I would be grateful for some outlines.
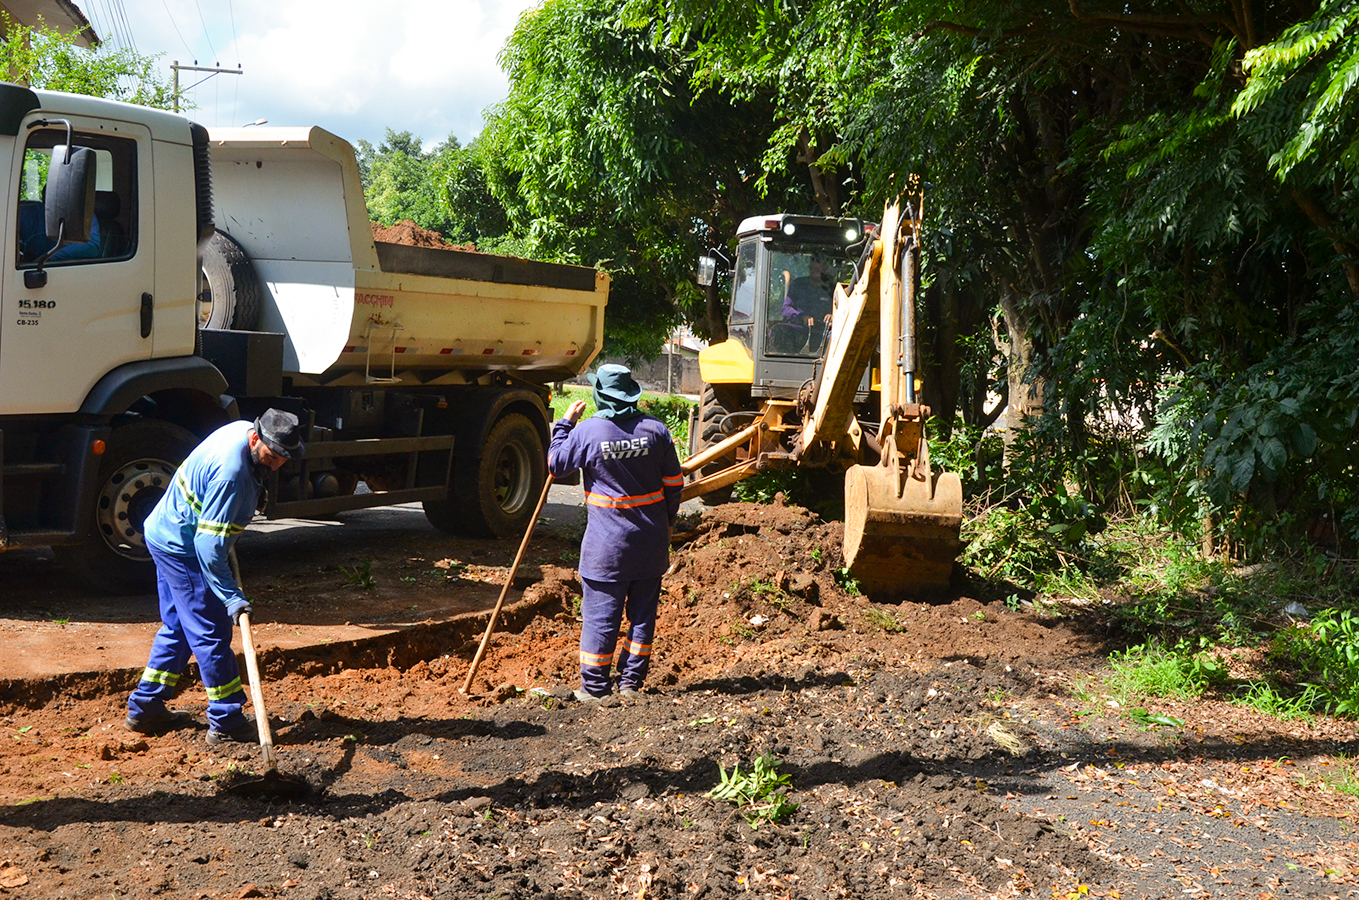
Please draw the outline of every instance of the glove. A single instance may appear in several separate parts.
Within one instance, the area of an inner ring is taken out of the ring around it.
[[[239,624],[239,618],[242,613],[248,614],[252,614],[253,610],[248,601],[241,599],[227,604],[227,611],[234,624]]]

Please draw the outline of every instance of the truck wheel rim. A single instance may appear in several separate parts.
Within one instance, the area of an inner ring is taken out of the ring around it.
[[[513,515],[526,503],[529,493],[529,480],[530,464],[528,454],[525,448],[517,442],[512,442],[502,449],[496,461],[494,483],[495,500],[503,512]]]
[[[207,328],[211,319],[213,308],[213,299],[212,288],[205,273],[200,271],[200,278],[202,285],[202,290],[197,299],[196,310],[200,328]]]
[[[110,548],[120,556],[133,559],[145,559],[150,556],[145,547],[143,528],[145,519],[163,495],[174,477],[176,466],[166,461],[155,459],[140,459],[128,463],[113,473],[105,483],[99,496],[96,511],[96,524],[101,535]]]

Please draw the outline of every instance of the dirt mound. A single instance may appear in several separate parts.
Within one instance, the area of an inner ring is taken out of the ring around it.
[[[402,220],[390,226],[384,226],[377,222],[370,222],[374,241],[435,249],[459,250],[476,252],[476,247],[474,243],[459,244],[448,241],[438,232],[422,228],[410,220]]]

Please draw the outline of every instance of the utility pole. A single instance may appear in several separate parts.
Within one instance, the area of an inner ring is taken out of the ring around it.
[[[200,67],[196,65],[180,65],[176,59],[169,65],[172,70],[172,109],[176,112],[180,111],[179,101],[180,97],[179,76],[180,71],[206,72],[210,74],[184,89],[189,90],[216,74],[231,74],[242,75],[243,71],[239,63],[236,69],[217,67]]]

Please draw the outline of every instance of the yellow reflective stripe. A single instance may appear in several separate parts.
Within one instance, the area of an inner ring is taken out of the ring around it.
[[[612,654],[594,654],[580,651],[579,657],[582,665],[593,666],[607,666],[612,663]]]
[[[635,656],[650,656],[652,644],[639,644],[629,640],[624,643],[628,653]]]
[[[239,677],[223,686],[215,687],[205,685],[207,696],[210,701],[221,700],[226,698],[238,692],[242,691],[242,683]]]
[[[245,527],[234,523],[222,523],[205,520],[200,520],[196,529],[198,533],[210,534],[220,536],[229,536],[241,533],[245,530]]]
[[[153,669],[148,667],[144,669],[141,680],[147,682],[156,683],[172,687],[176,685],[181,676],[178,674]]]
[[[176,472],[175,482],[184,495],[186,501],[195,514],[201,514],[202,508],[202,504],[188,487],[187,481],[182,469]]]

